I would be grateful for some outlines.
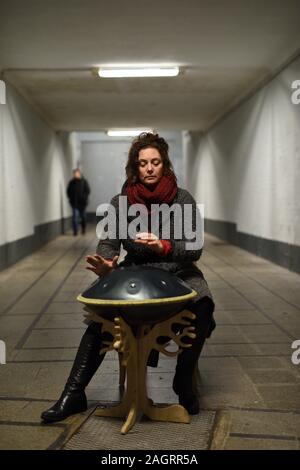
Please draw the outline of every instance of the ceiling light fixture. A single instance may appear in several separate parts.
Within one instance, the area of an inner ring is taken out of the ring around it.
[[[107,131],[107,135],[111,137],[134,137],[139,135],[140,133],[144,132],[148,132],[153,133],[153,130],[149,129],[112,129]]]
[[[179,73],[179,66],[145,66],[133,67],[126,66],[122,67],[102,67],[98,69],[98,75],[103,78],[114,78],[137,77],[168,77],[177,76]]]

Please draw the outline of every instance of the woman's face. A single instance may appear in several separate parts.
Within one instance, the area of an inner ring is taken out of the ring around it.
[[[159,182],[163,175],[163,162],[159,152],[156,148],[146,148],[139,151],[139,155],[138,159],[139,163],[139,178],[140,182],[147,186],[153,186]]]

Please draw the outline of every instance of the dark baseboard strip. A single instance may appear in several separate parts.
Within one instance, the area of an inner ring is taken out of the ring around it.
[[[236,224],[229,222],[205,219],[205,231],[229,243],[242,248],[256,255],[267,259],[294,272],[300,273],[300,246],[285,243],[266,239],[237,231]],[[56,237],[64,233],[71,228],[71,217],[39,225],[35,227],[34,234],[4,245],[0,246],[0,271],[10,266],[36,250]],[[88,222],[96,223],[97,219],[94,213],[87,213],[87,218]]]
[[[233,245],[237,246],[283,267],[295,272],[300,273],[300,246],[290,244],[274,240],[270,240],[260,237],[238,231],[235,223],[213,220],[209,219],[205,219],[205,232],[209,233]],[[87,213],[87,221],[96,225],[98,220],[95,213]]]
[[[87,212],[86,215],[88,224],[89,223],[94,223],[95,225],[95,229],[97,223],[100,219],[100,217],[96,216],[96,213],[94,212]]]
[[[209,219],[205,219],[205,232],[213,235],[231,244],[246,250],[256,255],[264,258],[283,267],[295,272],[300,273],[300,246],[290,244],[273,240],[270,240],[244,233],[238,231],[235,223],[213,220]]]
[[[56,237],[63,234],[71,228],[71,217],[35,226],[34,230],[34,234],[20,239],[16,241],[0,246],[0,270],[5,269],[33,252]]]

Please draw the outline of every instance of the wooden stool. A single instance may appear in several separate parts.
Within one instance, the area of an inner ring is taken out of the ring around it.
[[[126,374],[127,376],[127,385],[121,403],[115,406],[96,409],[95,416],[122,417],[127,417],[121,429],[121,433],[125,434],[133,427],[139,414],[142,413],[152,420],[188,423],[190,422],[190,416],[184,407],[178,404],[166,406],[157,406],[147,397],[146,381],[147,363],[150,352],[154,349],[168,356],[176,356],[179,351],[171,352],[166,349],[166,345],[157,343],[157,339],[162,336],[166,336],[173,340],[180,348],[192,346],[181,341],[183,337],[195,338],[194,328],[189,320],[195,319],[195,315],[186,309],[166,320],[150,325],[137,326],[135,334],[122,317],[115,317],[114,321],[107,320],[94,312],[88,305],[83,309],[88,312],[87,318],[91,320],[102,324],[102,332],[108,332],[113,336],[113,340],[105,342],[99,354],[114,349],[118,350],[120,367],[119,376],[119,384],[124,387]],[[181,333],[174,333],[172,327],[175,323],[183,326]]]

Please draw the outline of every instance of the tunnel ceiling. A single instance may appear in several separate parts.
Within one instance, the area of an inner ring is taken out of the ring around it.
[[[46,1],[30,0],[0,0],[0,68],[4,79],[15,87],[41,116],[56,130],[104,130],[110,127],[146,127],[172,129],[206,130],[231,109],[272,76],[286,63],[297,54],[300,43],[300,0],[205,0],[115,1],[83,0]],[[92,69],[100,65],[121,63],[174,63],[182,67],[181,75],[171,78],[153,78],[101,79],[91,73]]]

